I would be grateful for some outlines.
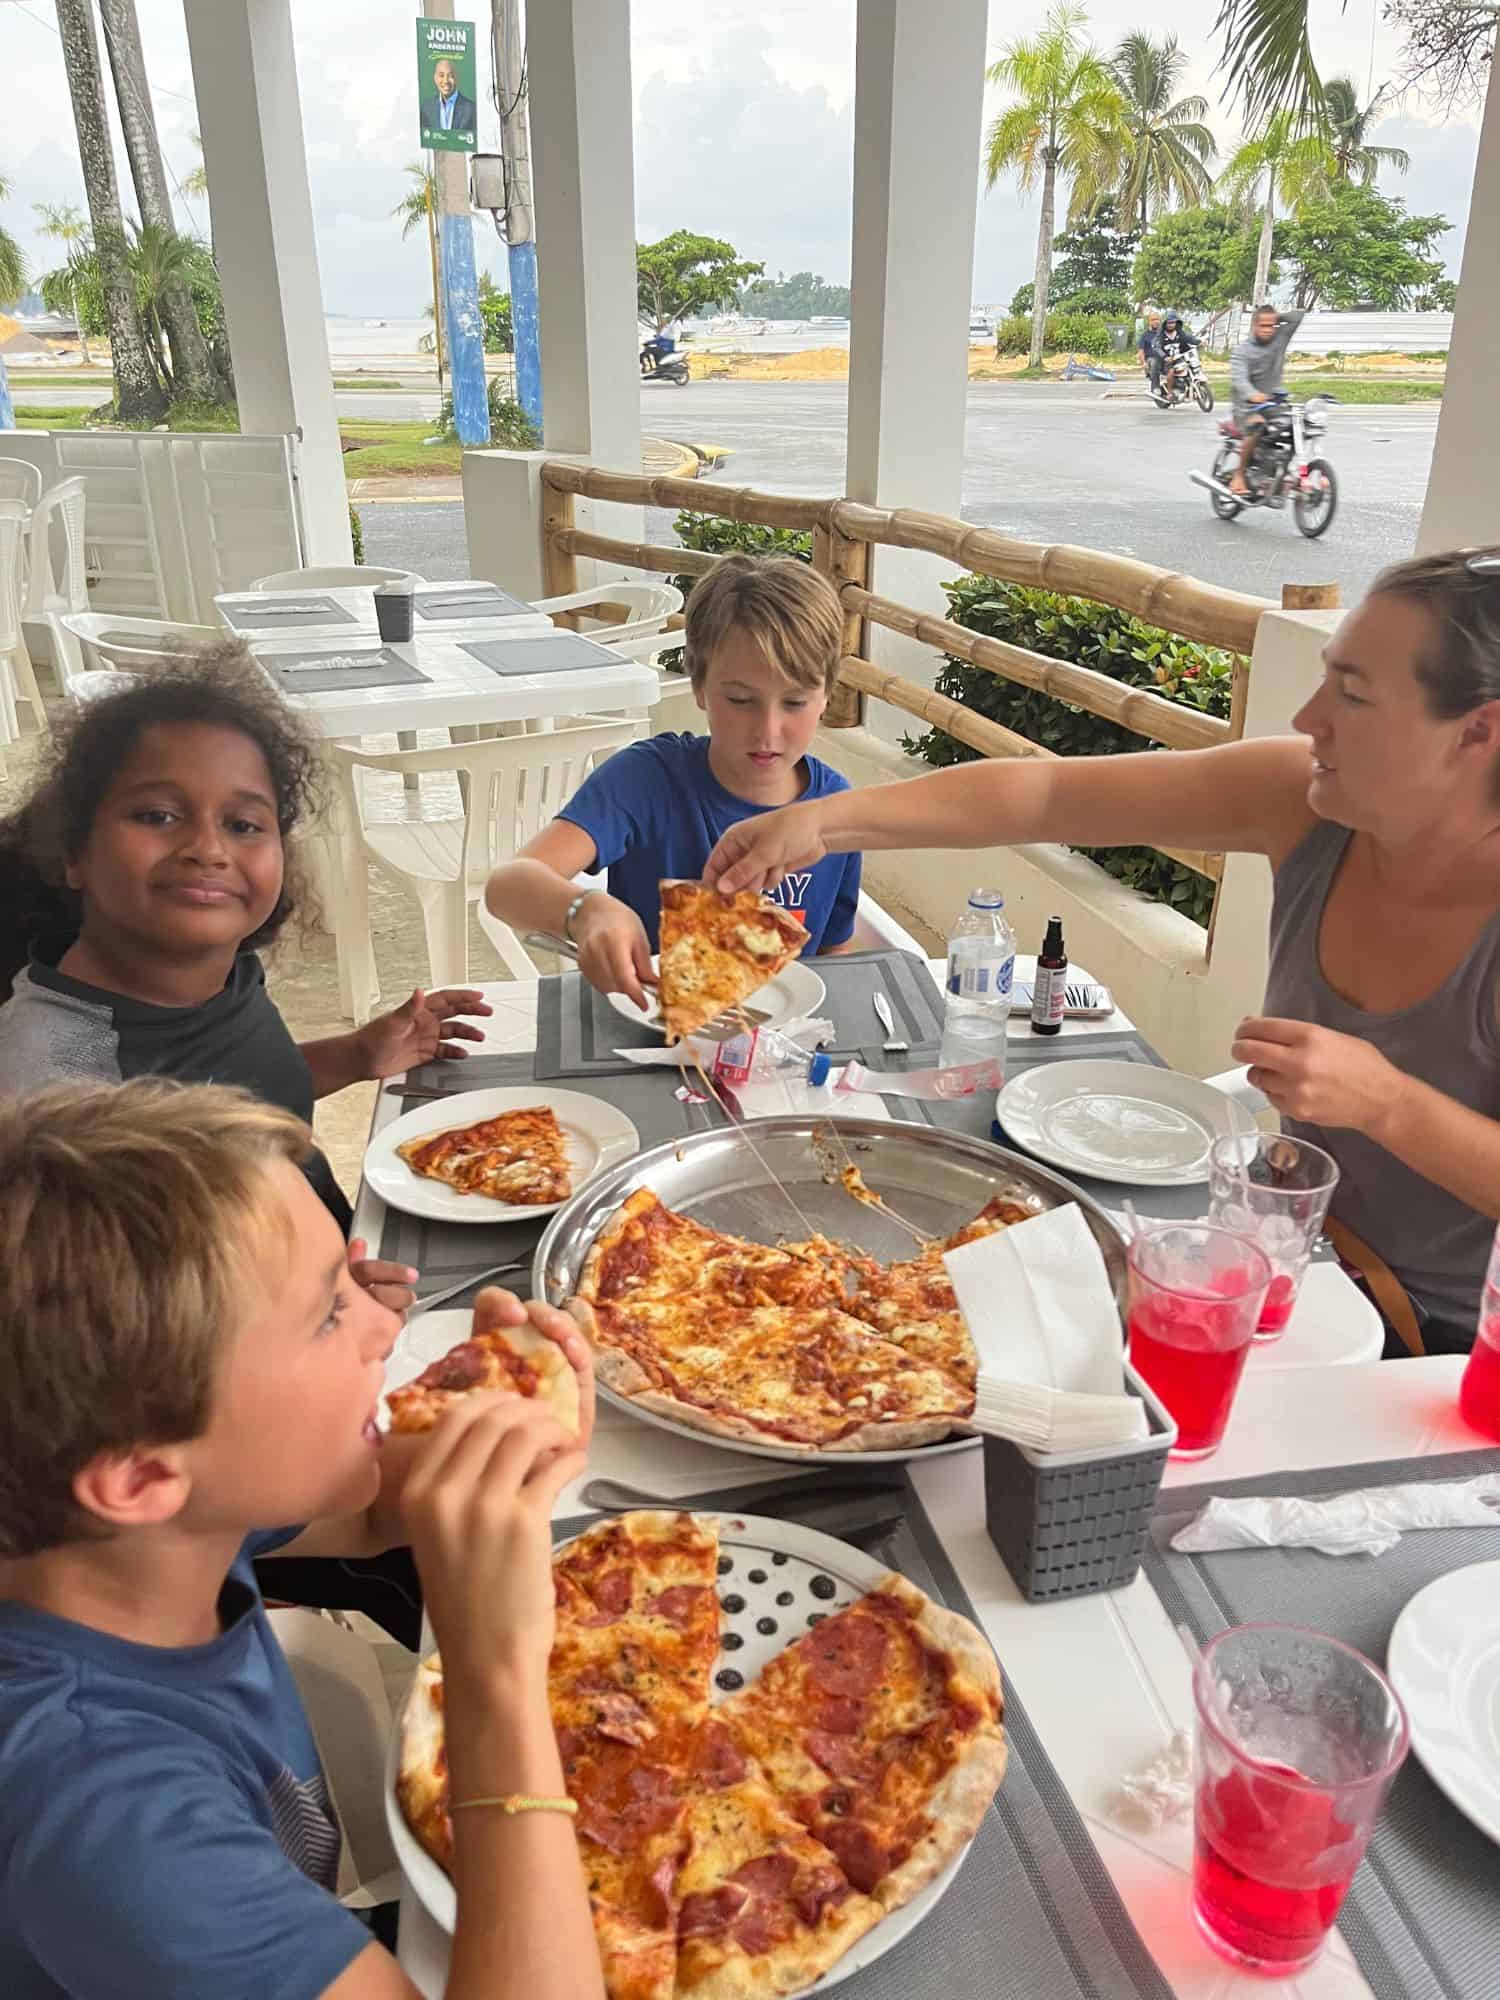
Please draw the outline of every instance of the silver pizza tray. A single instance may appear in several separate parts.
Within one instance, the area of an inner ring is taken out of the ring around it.
[[[790,1115],[698,1132],[652,1148],[596,1177],[554,1214],[537,1248],[533,1270],[533,1295],[561,1306],[572,1296],[593,1241],[630,1193],[647,1186],[670,1208],[710,1227],[770,1245],[820,1233],[890,1264],[915,1254],[914,1239],[889,1217],[850,1196],[837,1182],[836,1170],[848,1154],[869,1187],[931,1238],[946,1235],[971,1220],[997,1193],[1034,1204],[1039,1210],[1075,1202],[1098,1242],[1118,1298],[1124,1300],[1125,1240],[1106,1211],[1057,1173],[989,1142],[927,1126],[873,1120]],[[599,1396],[643,1423],[737,1454],[836,1466],[888,1463],[969,1448],[979,1442],[972,1436],[886,1451],[825,1451],[723,1438],[649,1411],[601,1385]]]

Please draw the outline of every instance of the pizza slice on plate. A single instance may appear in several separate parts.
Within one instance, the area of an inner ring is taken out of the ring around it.
[[[481,1195],[511,1206],[538,1206],[566,1200],[572,1187],[564,1133],[551,1106],[538,1104],[504,1112],[492,1118],[411,1139],[396,1146],[397,1153],[418,1177],[434,1179],[462,1193]]]
[[[939,1606],[899,1575],[888,1573],[881,1586],[830,1617],[766,1664],[758,1680],[716,1711],[738,1746],[758,1763],[783,1805],[834,1855],[850,1883],[889,1912],[906,1902],[972,1839],[1003,1773],[1006,1757],[999,1672],[992,1652],[969,1622]]]
[[[565,1430],[580,1431],[580,1406],[577,1376],[558,1344],[528,1324],[515,1327],[488,1324],[482,1294],[471,1334],[412,1381],[390,1392],[386,1399],[392,1433],[419,1433],[433,1428],[454,1400],[473,1391],[501,1391],[546,1401]]]
[[[802,953],[808,942],[807,930],[795,917],[755,891],[742,891],[726,896],[700,882],[664,881],[661,885],[659,1001],[669,1043],[746,1000]]]

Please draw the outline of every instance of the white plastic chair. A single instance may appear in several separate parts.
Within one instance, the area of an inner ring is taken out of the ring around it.
[[[114,667],[137,668],[157,666],[164,657],[222,645],[227,637],[223,627],[173,622],[109,613],[64,613],[60,622],[80,643],[87,670],[95,672]]]
[[[587,775],[596,759],[621,747],[639,733],[635,721],[585,717],[577,724],[542,734],[490,739],[429,749],[378,754],[335,743],[327,748],[339,782],[340,889],[334,912],[343,1011],[359,1024],[370,1017],[379,995],[370,925],[367,865],[372,864],[416,899],[423,914],[431,987],[465,983],[469,976],[468,909],[481,898],[488,873],[546,826]],[[373,821],[365,816],[361,772],[397,773],[456,772],[465,809],[460,815],[428,820]],[[515,977],[532,979],[536,970],[513,932],[489,929],[502,958]]]
[[[48,726],[29,655],[26,649],[21,622],[21,555],[26,514],[25,504],[18,500],[0,500],[0,746],[17,740],[20,734],[16,703],[22,697],[31,704],[34,725],[40,730]]]
[[[93,701],[121,692],[140,683],[143,677],[137,673],[106,668],[98,670],[87,670],[71,677],[67,690],[67,699],[79,705],[85,705]]]
[[[9,456],[0,456],[0,499],[19,501],[28,510],[36,504],[42,493],[42,477],[39,468],[29,461]]]
[[[315,566],[269,574],[256,579],[250,586],[253,591],[266,592],[321,588],[372,588],[386,582],[424,583],[426,579],[413,572],[389,567],[351,565],[347,566]]]
[[[589,607],[607,603],[626,607],[629,614],[624,622],[614,623],[601,619],[568,619],[569,626],[612,646],[662,632],[667,618],[680,611],[684,600],[681,592],[667,583],[635,582],[607,582],[589,589],[536,602],[532,608],[555,618],[558,613],[585,613]]]
[[[72,676],[86,669],[78,639],[60,622],[65,614],[86,612],[89,608],[85,548],[85,480],[75,475],[47,489],[32,510],[28,534],[29,572],[23,615],[25,622],[45,624],[51,639],[54,670],[64,693]],[[62,561],[60,570],[54,560],[54,527],[59,531],[55,542]]]

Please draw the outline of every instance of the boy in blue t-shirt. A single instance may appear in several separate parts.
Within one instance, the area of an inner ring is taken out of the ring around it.
[[[566,934],[578,947],[581,972],[602,992],[621,991],[642,1006],[658,941],[659,883],[666,878],[697,879],[723,832],[748,817],[847,788],[847,779],[807,752],[837,676],[843,620],[837,596],[821,576],[796,559],[729,556],[698,583],[689,597],[684,635],[687,671],[710,734],[665,733],[622,749],[593,772],[553,822],[489,878],[485,895],[489,910],[516,929]],[[807,926],[806,956],[848,949],[858,908],[860,855],[844,853],[789,875],[769,893]],[[607,869],[608,889],[579,890],[573,876]]]
[[[60,1084],[0,1103],[0,1590],[0,1995],[15,2000],[415,2000],[417,1990],[364,1924],[333,1896],[341,1838],[302,1703],[256,1586],[252,1558],[275,1553],[362,1556],[411,1538],[442,1656],[458,1911],[448,1995],[511,2000],[604,2000],[599,1962],[546,1694],[553,1629],[550,1516],[558,1492],[583,1467],[582,1448],[534,1400],[467,1395],[431,1434],[380,1441],[375,1410],[398,1319],[351,1278],[339,1228],[299,1169],[312,1138],[301,1122],[238,1091],[140,1078],[120,1085]],[[476,1325],[533,1324],[560,1342],[579,1373],[585,1443],[593,1399],[586,1346],[565,1316],[490,1290],[476,1306]]]

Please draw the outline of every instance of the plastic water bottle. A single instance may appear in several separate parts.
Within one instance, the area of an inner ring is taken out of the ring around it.
[[[940,1062],[944,1069],[990,1057],[1004,1065],[1016,949],[1016,938],[1005,916],[1003,895],[996,889],[975,888],[949,935],[944,1023]]]

